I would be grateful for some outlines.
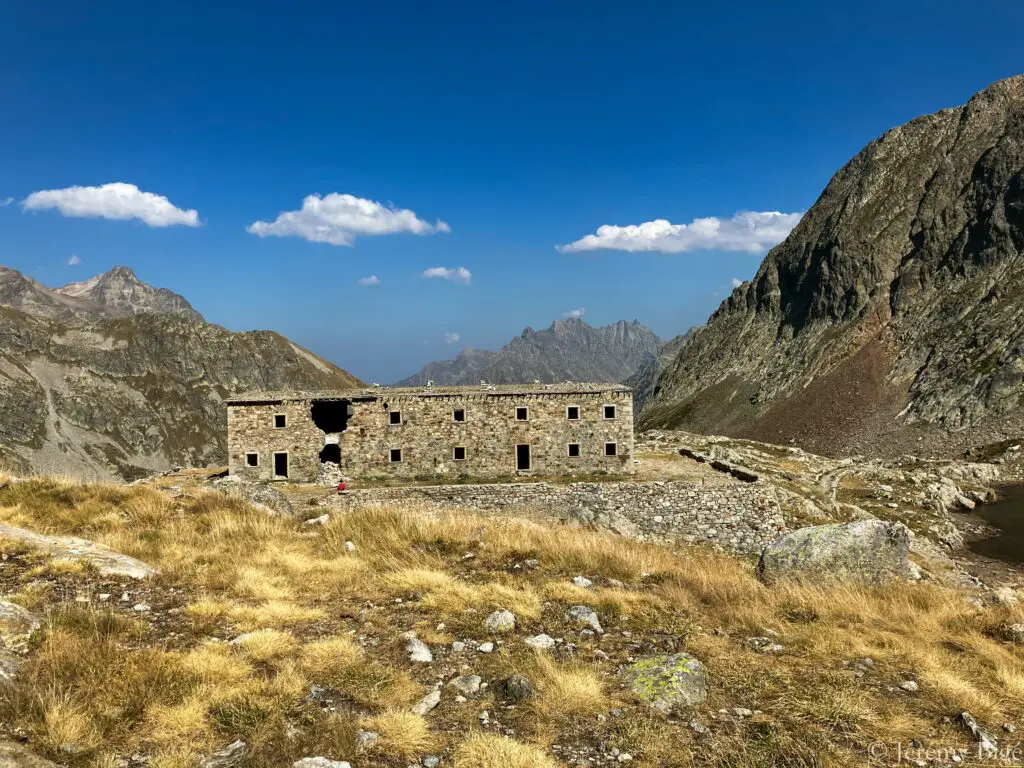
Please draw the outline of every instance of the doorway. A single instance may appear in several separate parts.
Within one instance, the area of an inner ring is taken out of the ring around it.
[[[517,471],[529,471],[531,468],[531,446],[527,444],[516,445],[516,467]]]
[[[277,478],[287,479],[289,474],[289,464],[288,453],[284,452],[275,452],[273,456],[273,462],[274,476]]]

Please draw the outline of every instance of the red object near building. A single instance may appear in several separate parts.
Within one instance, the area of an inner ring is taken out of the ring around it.
[[[339,493],[344,492],[346,489],[346,483],[343,481],[338,484],[338,488],[337,489]]]

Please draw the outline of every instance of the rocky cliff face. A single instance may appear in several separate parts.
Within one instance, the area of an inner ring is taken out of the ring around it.
[[[13,271],[0,268],[0,403],[0,462],[17,471],[65,472],[92,477],[132,477],[175,465],[204,465],[226,461],[224,397],[250,388],[333,388],[359,384],[354,377],[272,332],[235,333],[208,323],[178,294],[144,285],[131,271],[121,267],[84,283],[51,290]]]
[[[965,106],[918,118],[871,143],[838,172],[792,234],[768,254],[752,281],[737,288],[705,325],[684,342],[673,364],[662,374],[655,395],[641,419],[642,426],[668,426],[799,443],[818,452],[891,452],[913,446],[936,450],[1019,435],[1024,424],[1024,102],[1024,76],[999,82],[975,96]]]
[[[622,382],[659,353],[660,341],[652,331],[636,321],[618,323],[596,329],[581,319],[556,320],[548,329],[538,331],[528,328],[498,352],[466,349],[454,360],[431,363],[414,376],[397,383],[398,387],[420,385],[430,380],[440,385],[476,385],[482,380],[497,384],[530,382],[537,380],[547,383],[568,381],[603,382]]]

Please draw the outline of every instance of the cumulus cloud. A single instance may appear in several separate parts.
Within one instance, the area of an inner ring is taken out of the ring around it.
[[[699,250],[737,251],[754,253],[765,250],[782,241],[801,219],[803,213],[759,212],[740,212],[725,220],[715,217],[698,218],[687,224],[673,224],[664,218],[629,226],[603,225],[597,231],[574,242],[556,247],[561,253],[572,253],[606,249],[634,252],[647,251],[671,253]]]
[[[461,266],[457,268],[435,267],[427,269],[422,273],[422,277],[427,278],[439,278],[466,285],[470,283],[472,275],[470,271],[464,267]]]
[[[380,284],[380,279],[375,275],[369,275],[371,276],[364,277],[359,280],[360,285],[367,286],[375,286]]]
[[[0,199],[0,208],[10,206],[14,201],[14,197],[8,197]]]
[[[731,287],[734,289],[740,287],[744,281],[738,278],[734,277],[731,280]]]
[[[583,317],[586,311],[585,308],[580,307],[563,313],[563,317],[573,319],[578,319]]]
[[[452,332],[445,332],[444,337],[445,343],[450,344],[456,343],[460,341],[461,337],[458,333]]]
[[[175,225],[194,227],[200,226],[199,215],[196,209],[184,210],[173,205],[165,196],[141,191],[135,184],[121,183],[111,183],[98,186],[76,186],[60,189],[33,192],[22,203],[25,210],[39,210],[56,209],[66,217],[97,217],[115,220],[137,219],[152,227],[165,227]]]
[[[451,232],[448,224],[439,220],[432,224],[419,218],[413,211],[347,194],[332,193],[322,197],[315,194],[305,197],[300,210],[281,212],[273,222],[257,221],[247,227],[247,231],[260,237],[275,236],[282,237],[291,236],[300,237],[312,242],[351,247],[357,237],[403,233],[422,235]]]
[[[81,260],[78,255],[72,254],[68,260],[67,263],[68,266],[76,266],[81,264]]]

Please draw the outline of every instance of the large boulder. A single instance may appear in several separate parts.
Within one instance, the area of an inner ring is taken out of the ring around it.
[[[15,653],[23,653],[27,650],[32,634],[40,628],[40,623],[36,617],[20,605],[4,600],[0,600],[0,647]]]
[[[94,566],[101,575],[144,579],[156,573],[155,569],[146,563],[118,552],[106,546],[89,540],[67,536],[52,536],[0,523],[0,536],[22,542],[40,551],[56,561],[82,562]]]
[[[624,671],[624,676],[632,692],[656,710],[665,713],[684,707],[692,707],[704,701],[708,693],[708,683],[705,668],[700,661],[686,653],[654,656],[637,661]]]
[[[908,556],[911,538],[911,532],[903,524],[878,520],[864,520],[845,524],[830,524],[803,528],[784,535],[763,549],[758,566],[759,577],[769,585],[788,578],[814,582],[857,581],[868,583],[877,583],[906,578],[911,574]]]
[[[295,511],[290,501],[282,492],[269,483],[247,481],[237,476],[230,476],[213,482],[212,485],[222,492],[229,496],[246,502],[255,508],[269,515],[294,516]]]

